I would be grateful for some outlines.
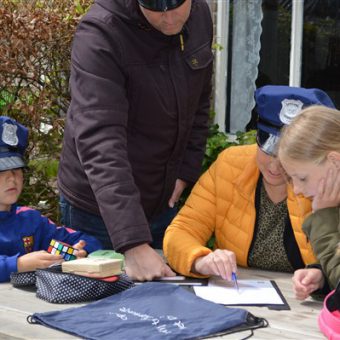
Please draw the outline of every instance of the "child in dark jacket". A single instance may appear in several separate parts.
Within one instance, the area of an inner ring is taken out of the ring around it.
[[[62,256],[48,253],[47,250],[51,240],[54,239],[72,245],[77,250],[76,254],[77,258],[86,257],[88,253],[100,249],[101,245],[99,241],[92,237],[65,227],[58,227],[51,221],[47,218],[43,216],[36,210],[27,207],[17,206],[16,203],[23,189],[23,169],[25,166],[23,156],[28,143],[28,131],[25,127],[8,117],[0,116],[0,282],[9,281],[11,272],[19,272],[30,271],[40,268],[46,268],[53,264],[63,261]]]

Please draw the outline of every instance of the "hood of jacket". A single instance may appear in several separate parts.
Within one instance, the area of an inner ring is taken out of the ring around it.
[[[118,16],[123,20],[132,24],[148,23],[144,16],[140,10],[137,0],[95,0],[95,3],[104,8],[108,11]]]
[[[164,36],[166,36],[158,31],[150,24],[142,13],[139,7],[137,0],[95,0],[96,4],[104,8],[109,12],[117,16],[129,24],[136,25],[143,29],[148,30],[153,30],[158,32]],[[192,0],[191,12],[195,8],[196,0]],[[184,29],[184,31],[186,27],[186,23]]]

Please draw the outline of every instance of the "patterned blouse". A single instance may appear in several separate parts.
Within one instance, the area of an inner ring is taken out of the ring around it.
[[[265,189],[264,185],[261,186],[260,201],[260,209],[258,213],[258,221],[257,228],[252,247],[249,253],[248,262],[249,266],[267,270],[286,272],[293,272],[294,270],[288,259],[284,245],[284,237],[285,221],[288,215],[288,210],[286,202],[286,199],[276,204],[271,201]]]

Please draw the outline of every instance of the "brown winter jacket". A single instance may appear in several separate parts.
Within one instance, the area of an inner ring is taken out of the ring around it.
[[[167,36],[154,29],[146,20],[140,11],[136,0],[97,0],[79,25],[73,41],[70,85],[72,100],[68,111],[58,178],[59,189],[70,203],[79,208],[102,216],[116,250],[125,249],[132,245],[151,241],[148,221],[166,207],[177,178],[194,183],[199,175],[206,142],[212,67],[212,23],[209,9],[205,1],[193,0],[191,14],[183,30],[184,46],[182,51],[179,35]]]

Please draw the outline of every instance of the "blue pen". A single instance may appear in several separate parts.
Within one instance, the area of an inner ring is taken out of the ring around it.
[[[232,272],[232,279],[234,282],[238,292],[239,292],[239,287],[237,279],[237,276],[235,272]]]

